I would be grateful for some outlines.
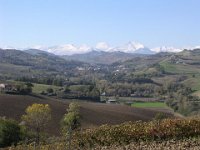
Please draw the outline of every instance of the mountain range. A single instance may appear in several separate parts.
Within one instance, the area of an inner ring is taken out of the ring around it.
[[[102,70],[106,71],[110,70],[111,72],[114,71],[119,70],[131,72],[134,70],[140,70],[142,71],[147,68],[149,70],[144,73],[153,72],[158,72],[155,70],[162,70],[170,74],[181,73],[181,74],[186,72],[193,73],[199,73],[200,55],[200,49],[190,50],[185,50],[181,52],[177,53],[172,53],[164,52],[151,55],[138,54],[121,52],[117,51],[117,52],[93,51],[83,54],[76,54],[68,56],[60,56],[36,49],[31,49],[23,51],[22,50],[0,49],[0,76],[6,76],[6,78],[17,77],[23,76],[36,77],[58,76],[64,76],[76,73],[78,77],[77,70],[85,70],[89,71],[101,68]]]
[[[105,42],[99,42],[101,43],[96,43],[98,44],[94,47],[91,47],[87,45],[86,45],[77,46],[73,44],[68,44],[56,46],[48,47],[40,47],[38,46],[34,48],[39,49],[40,49],[44,51],[58,55],[68,55],[79,54],[83,54],[88,53],[93,51],[112,52],[120,52],[129,53],[146,54],[155,54],[155,52],[147,47],[139,43],[135,42],[129,42],[125,44],[120,46],[112,47],[108,44]]]
[[[25,52],[32,55],[40,55],[44,56],[55,57],[56,56],[66,60],[75,61],[79,61],[88,63],[99,64],[111,64],[115,62],[121,61],[125,61],[142,55],[152,55],[161,52],[180,52],[184,49],[180,49],[172,47],[168,47],[164,46],[151,49],[138,42],[129,42],[125,44],[120,46],[112,47],[108,44],[105,42],[99,42],[95,47],[91,47],[87,45],[77,46],[70,44],[56,46],[46,47],[37,46],[32,48],[23,49],[21,50]]]
[[[113,52],[135,53],[140,54],[153,54],[161,52],[179,52],[185,49],[195,49],[200,47],[200,46],[190,47],[186,47],[178,48],[171,46],[165,46],[149,48],[149,47],[137,42],[135,42],[131,41],[124,44],[117,46],[112,46],[105,42],[100,42],[98,43],[94,46],[90,46],[85,44],[78,46],[74,44],[67,44],[51,46],[34,46],[26,48],[17,48],[5,47],[1,49],[19,49],[24,50],[33,49],[37,49],[48,52],[53,54],[62,56],[64,55],[68,55],[68,56],[76,54],[84,54],[93,51]]]

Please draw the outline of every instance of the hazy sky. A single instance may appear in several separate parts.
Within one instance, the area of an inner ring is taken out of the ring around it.
[[[94,45],[99,42],[105,41],[113,45],[119,45],[131,41],[138,41],[149,47],[154,47],[163,45],[180,47],[181,46],[191,46],[200,45],[200,14],[199,10],[200,4],[200,0],[0,0],[0,46],[26,47],[38,45],[42,45],[49,46],[70,43],[79,45],[82,44]]]

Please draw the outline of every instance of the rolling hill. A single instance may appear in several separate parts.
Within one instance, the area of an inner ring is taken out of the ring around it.
[[[146,121],[150,120],[155,117],[155,115],[159,112],[164,112],[168,114],[168,115],[172,115],[170,111],[165,109],[161,110],[155,110],[140,108],[133,108],[128,106],[122,105],[115,105],[98,103],[84,102],[80,102],[81,109],[80,112],[82,116],[81,121],[83,129],[84,128],[96,127],[103,124],[118,124],[127,121],[143,120]],[[15,119],[19,121],[22,114],[23,115],[24,114],[26,107],[34,103],[36,103],[49,104],[52,110],[52,118],[51,122],[47,125],[47,129],[48,133],[55,135],[59,134],[60,119],[61,120],[67,108],[70,101],[61,101],[57,99],[45,97],[31,96],[9,95],[0,95],[0,116],[6,116],[7,118],[11,118]]]
[[[24,76],[35,77],[54,75],[56,74],[63,75],[66,70],[71,70],[77,67],[78,66],[80,67],[86,64],[81,62],[75,61],[68,61],[60,57],[53,54],[52,54],[38,50],[33,49],[31,50],[24,51],[12,49],[0,49],[0,74],[1,76],[5,76],[8,78],[12,78]]]

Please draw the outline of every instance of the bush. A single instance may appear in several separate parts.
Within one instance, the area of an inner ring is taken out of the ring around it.
[[[85,150],[92,149],[104,149],[103,146],[105,146],[105,149],[108,149],[108,146],[112,146],[127,145],[131,143],[134,145],[134,149],[136,149],[135,145],[138,145],[140,150],[141,148],[147,149],[147,147],[150,149],[166,149],[166,147],[170,149],[173,144],[177,143],[176,148],[178,149],[191,149],[192,145],[198,149],[200,141],[199,134],[200,136],[200,119],[196,117],[195,118],[179,119],[165,119],[157,121],[156,120],[148,122],[137,121],[135,122],[129,122],[117,125],[104,125],[97,128],[94,128],[83,131],[76,132],[72,137],[72,149],[81,149]],[[41,149],[45,150],[50,149],[60,150],[61,149],[66,149],[65,140],[60,139],[41,145]],[[25,146],[21,145],[17,147],[14,147],[13,150],[21,150]],[[34,150],[34,146],[30,145],[26,146],[31,150]],[[158,147],[160,143],[163,143],[162,147]],[[180,144],[184,144],[181,148],[180,148]],[[193,138],[196,141],[192,141]],[[153,144],[153,147],[149,146]],[[117,149],[116,147],[111,149]]]
[[[0,148],[3,147],[9,146],[13,144],[15,145],[21,140],[22,136],[21,129],[19,125],[14,121],[13,120],[9,120],[3,119],[1,117],[0,122]]]
[[[53,93],[55,91],[51,88],[49,88],[45,91],[47,91],[47,93]]]
[[[78,134],[74,137],[76,145],[88,146],[92,147],[96,145],[104,146],[117,145],[126,145],[132,142],[144,141],[161,140],[179,139],[193,137],[198,137],[200,134],[200,120],[196,119],[165,119],[163,120],[157,121],[143,122],[141,121],[124,123],[119,125],[104,125],[98,128],[88,130],[82,133],[76,133]]]
[[[168,115],[164,113],[163,113],[160,112],[156,114],[154,118],[156,120],[160,120],[168,118]]]

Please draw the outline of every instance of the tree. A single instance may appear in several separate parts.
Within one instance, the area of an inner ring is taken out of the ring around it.
[[[68,138],[68,149],[70,150],[71,148],[71,139],[72,131],[73,131],[79,128],[81,124],[80,123],[80,112],[79,114],[80,107],[77,103],[73,102],[69,104],[69,109],[67,109],[67,113],[64,116],[62,122],[62,130],[64,137]]]
[[[101,95],[103,92],[106,92],[108,85],[108,81],[104,80],[99,80],[98,82],[97,80],[96,86],[98,89]]]
[[[0,118],[0,148],[12,145],[13,144],[17,144],[21,139],[21,135],[22,135],[20,126],[13,120],[9,120],[2,118]]]
[[[71,90],[70,90],[69,86],[65,86],[64,91],[66,93],[70,93]]]
[[[167,114],[159,112],[160,113],[156,113],[155,117],[153,118],[158,121],[168,118]]]
[[[31,82],[28,82],[24,84],[29,88],[35,87],[34,86]]]
[[[25,112],[27,112],[25,113],[27,114],[22,116],[22,120],[25,121],[25,125],[29,126],[28,127],[36,132],[36,141],[38,145],[40,141],[40,136],[41,132],[45,127],[50,120],[51,118],[51,110],[48,104],[33,104],[32,106],[28,106]]]
[[[18,93],[21,94],[29,94],[33,91],[32,90],[33,85],[28,83],[25,84],[23,83],[19,84],[17,84],[16,87]]]
[[[46,91],[49,93],[53,93],[55,91],[51,88],[47,88]]]

